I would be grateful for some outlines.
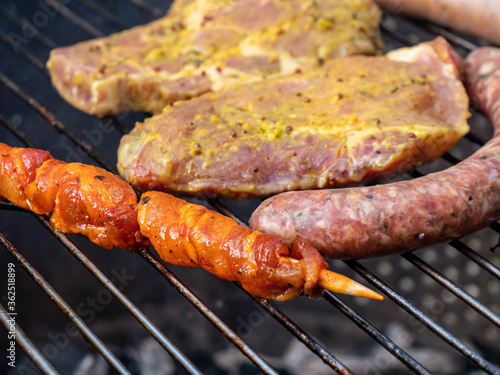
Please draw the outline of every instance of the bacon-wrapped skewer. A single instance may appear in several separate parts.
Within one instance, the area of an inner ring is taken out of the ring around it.
[[[129,184],[119,177],[98,167],[77,163],[67,163],[53,158],[49,152],[30,148],[16,148],[0,143],[0,195],[18,206],[40,214],[52,213],[50,221],[54,227],[68,234],[80,234],[86,236],[93,242],[105,248],[121,247],[127,250],[133,250],[145,245],[137,221],[137,196]]]
[[[66,233],[86,235],[91,241],[105,248],[121,247],[131,251],[149,245],[149,239],[165,262],[177,265],[201,267],[222,278],[240,282],[245,289],[259,297],[280,300],[295,298],[304,292],[309,296],[317,296],[321,289],[378,299],[383,299],[380,295],[344,276],[326,270],[328,265],[317,251],[307,242],[297,235],[290,251],[285,242],[275,236],[260,233],[238,224],[233,220],[202,206],[192,204],[164,193],[150,192],[143,194],[139,206],[133,189],[121,178],[98,167],[76,163],[67,163],[53,158],[48,152],[35,149],[12,148],[0,142],[0,196],[21,207],[40,214],[52,214],[50,220],[53,226]]]
[[[162,259],[167,263],[184,266],[202,267],[221,278],[239,282],[244,289],[255,295],[265,298],[279,300],[286,300],[294,298],[304,293],[309,296],[317,296],[323,288],[331,291],[379,299],[383,299],[380,295],[353,281],[342,275],[326,270],[328,265],[314,247],[299,236],[295,237],[291,251],[285,242],[276,236],[264,234],[241,225],[234,220],[202,206],[190,203],[162,192],[147,192],[142,195],[139,205],[138,216],[140,228],[144,236],[148,237]]]

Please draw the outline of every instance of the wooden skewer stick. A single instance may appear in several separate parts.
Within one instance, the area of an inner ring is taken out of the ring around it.
[[[379,300],[383,300],[383,296],[378,293],[343,275],[323,268],[319,275],[318,284],[320,288],[336,293],[344,294],[363,297]],[[299,261],[292,258],[287,259],[293,263],[299,263]]]
[[[383,296],[368,288],[345,276],[325,269],[320,272],[319,277],[318,285],[322,288],[333,292],[369,298],[379,300],[383,300]]]

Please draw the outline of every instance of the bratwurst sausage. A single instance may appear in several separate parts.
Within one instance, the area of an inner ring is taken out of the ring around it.
[[[374,0],[377,4],[390,13],[396,14],[400,14],[423,19],[473,35],[484,38],[496,44],[500,44],[500,16],[498,0],[478,0],[474,1],[468,0]]]
[[[485,227],[500,218],[500,49],[488,47],[476,50],[466,58],[467,85],[471,98],[491,119],[495,127],[494,137],[478,151],[462,162],[448,169],[413,180],[369,187],[283,193],[268,199],[261,204],[251,217],[250,224],[253,229],[281,236],[290,242],[298,233],[326,256],[344,259],[355,259],[381,256],[409,251],[433,244],[457,239]]]

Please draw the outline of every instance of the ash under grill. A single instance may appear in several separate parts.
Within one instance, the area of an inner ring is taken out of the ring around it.
[[[387,298],[378,302],[326,293],[318,300],[302,298],[284,303],[269,302],[251,297],[235,284],[218,279],[203,270],[166,266],[149,250],[136,255],[120,250],[106,251],[81,238],[64,235],[52,229],[45,217],[25,212],[8,203],[0,203],[0,242],[5,250],[0,252],[0,321],[9,329],[7,282],[8,264],[14,264],[16,279],[16,368],[9,367],[2,358],[0,372],[9,374],[42,372],[47,373],[103,374],[112,369],[119,373],[158,374],[180,373],[247,374],[262,373],[300,374],[355,373],[359,374],[428,373],[456,374],[499,373],[500,343],[500,255],[494,251],[500,240],[498,223],[464,239],[403,255],[364,261],[331,262],[331,268],[380,290]],[[0,3],[0,141],[15,146],[47,149],[58,159],[94,164],[115,172],[116,152],[120,137],[146,116],[138,114],[128,114],[100,120],[77,111],[62,100],[52,87],[44,64],[52,48],[107,34],[150,21],[165,12],[170,4],[158,0],[96,1],[92,0],[38,1],[15,1]],[[442,33],[464,55],[479,43],[434,26],[386,14],[381,25],[387,50],[431,39]],[[439,161],[400,178],[412,178],[455,164],[480,147],[492,135],[491,123],[472,107],[471,133]],[[260,201],[231,202],[212,200],[202,203],[244,223]],[[5,354],[10,344],[6,331],[0,334],[0,346]]]

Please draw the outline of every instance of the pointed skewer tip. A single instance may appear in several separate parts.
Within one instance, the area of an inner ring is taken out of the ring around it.
[[[369,298],[377,300],[383,300],[383,296],[376,292],[349,278],[345,276],[325,269],[321,271],[319,276],[318,285],[322,288],[328,290],[332,292],[345,294]]]

